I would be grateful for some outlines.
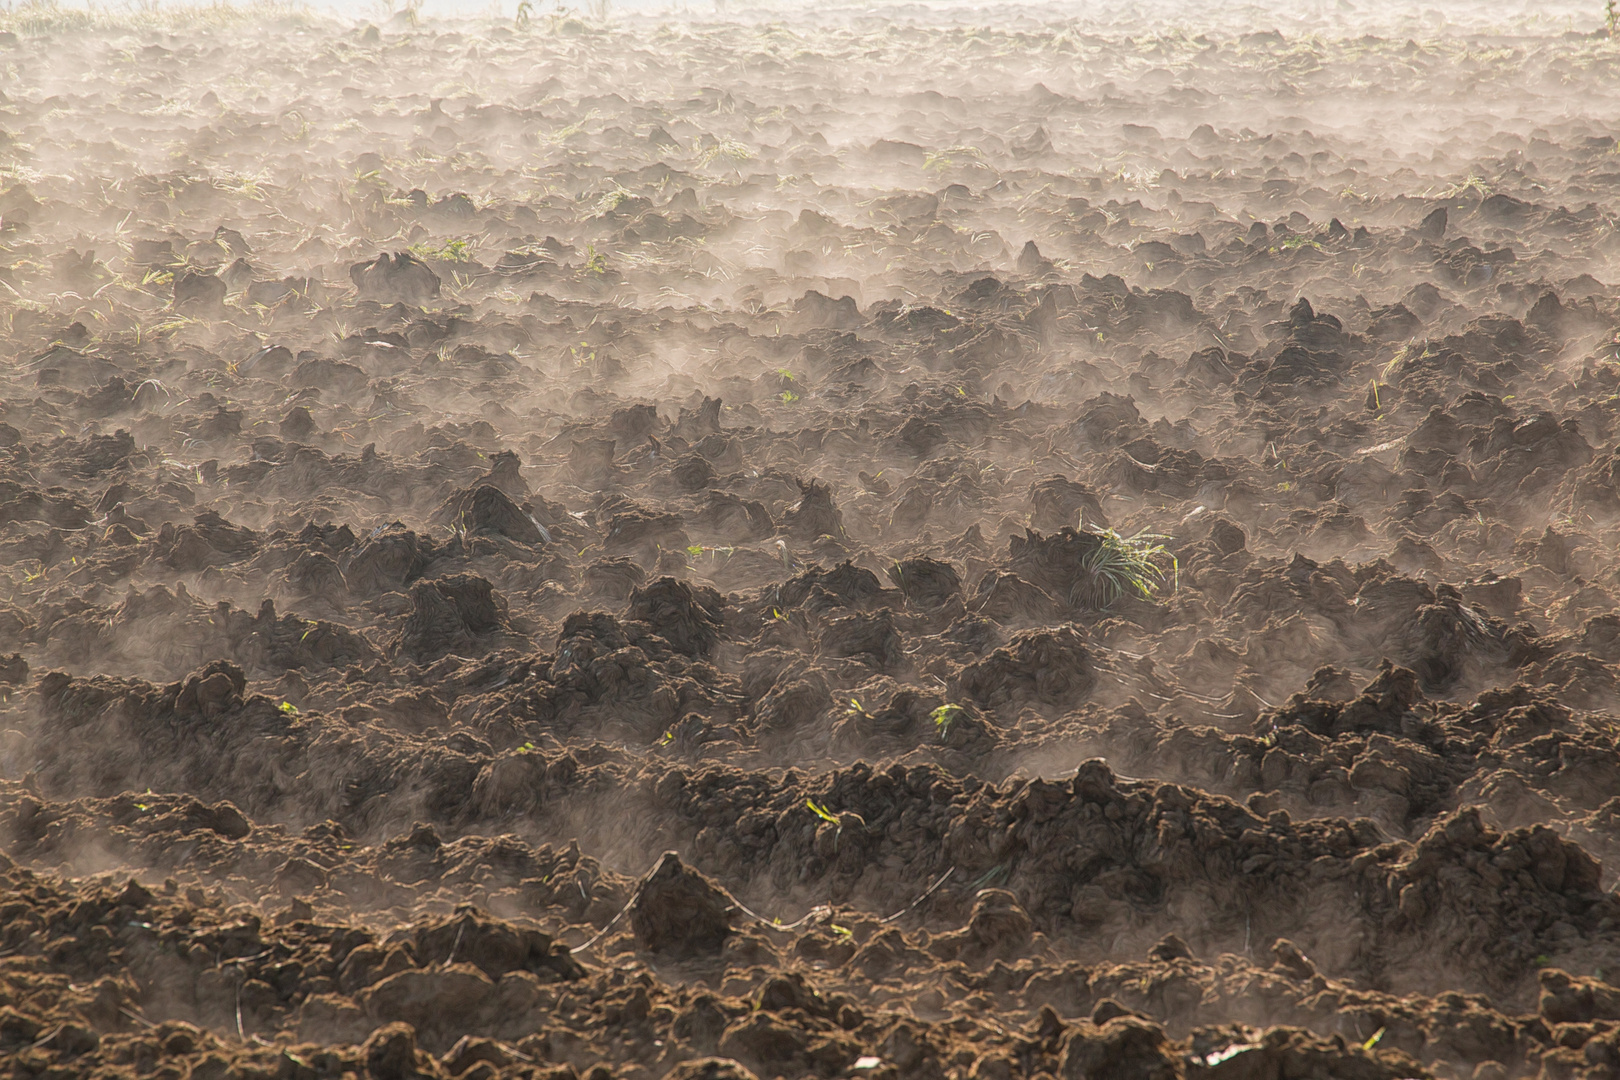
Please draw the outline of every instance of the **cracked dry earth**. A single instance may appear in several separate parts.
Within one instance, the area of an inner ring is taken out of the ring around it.
[[[1619,52],[1587,10],[1443,5],[1417,16],[1342,3],[1243,10],[827,8],[756,20],[575,16],[350,24],[304,14],[151,11],[126,18],[29,8],[0,16],[0,1068],[12,1078],[611,1080],[1209,1080],[1606,1078],[1620,1075],[1620,590]],[[1108,574],[1134,542],[1135,580]]]

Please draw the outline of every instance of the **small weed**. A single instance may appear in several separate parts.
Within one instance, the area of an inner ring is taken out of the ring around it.
[[[970,891],[975,891],[989,886],[998,880],[1008,876],[1008,868],[1004,863],[991,868],[969,885]]]
[[[839,819],[828,810],[825,806],[818,804],[815,800],[806,798],[806,806],[821,819],[836,826],[840,824]]]
[[[299,715],[300,711],[297,707],[290,702],[283,700],[277,706],[278,710],[285,715],[292,716]]]
[[[735,140],[727,139],[707,148],[699,154],[698,163],[701,167],[708,167],[718,159],[723,158],[733,163],[747,161],[753,157],[753,153],[743,144]]]
[[[626,199],[631,198],[633,193],[624,187],[620,186],[602,196],[595,205],[595,212],[599,214],[608,212],[617,209]]]
[[[931,716],[936,728],[940,741],[947,741],[952,726],[961,716],[965,715],[965,710],[961,705],[946,703],[933,710]]]
[[[1159,562],[1169,560],[1175,578],[1179,577],[1179,562],[1161,542],[1168,536],[1143,531],[1126,538],[1111,528],[1092,532],[1100,543],[1081,563],[1088,576],[1077,588],[1089,585],[1093,594],[1091,599],[1096,608],[1105,610],[1127,594],[1148,599],[1163,586],[1167,577]]]
[[[473,257],[473,242],[466,239],[452,239],[441,245],[435,245],[424,241],[411,245],[409,249],[410,253],[423,261],[436,260],[446,262],[469,262]]]
[[[1471,175],[1464,181],[1453,184],[1438,194],[1438,198],[1442,200],[1456,199],[1471,193],[1481,199],[1489,198],[1494,192],[1481,177]]]
[[[1286,252],[1295,251],[1307,247],[1318,251],[1322,251],[1322,245],[1311,237],[1301,234],[1295,234],[1284,239],[1279,246],[1280,250]]]
[[[1409,341],[1398,349],[1392,358],[1383,368],[1380,375],[1382,381],[1386,384],[1392,384],[1393,380],[1405,365],[1414,360],[1428,356],[1430,352],[1428,342]]]
[[[983,159],[983,152],[974,147],[956,146],[945,150],[926,154],[923,167],[925,171],[940,173],[960,167],[969,167],[986,168]]]

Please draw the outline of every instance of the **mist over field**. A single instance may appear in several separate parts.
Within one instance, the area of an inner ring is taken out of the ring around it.
[[[606,1080],[1605,1079],[1620,1073],[1620,421],[1620,53],[1601,3],[483,4],[0,7],[0,1072],[21,1078]]]

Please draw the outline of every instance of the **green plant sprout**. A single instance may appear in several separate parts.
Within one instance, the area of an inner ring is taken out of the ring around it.
[[[836,826],[840,824],[839,819],[828,810],[825,806],[818,804],[815,800],[806,798],[806,806],[821,819]]]
[[[1301,234],[1297,234],[1284,239],[1278,247],[1283,251],[1292,251],[1307,247],[1318,251],[1322,250],[1322,245],[1313,238]]]
[[[957,719],[965,715],[965,710],[962,706],[951,703],[946,703],[934,709],[930,714],[941,742],[948,739],[951,728]]]
[[[1093,532],[1099,543],[1081,563],[1095,591],[1095,608],[1106,609],[1128,594],[1147,600],[1166,582],[1166,575],[1157,560],[1168,558],[1178,581],[1180,564],[1162,543],[1168,536],[1143,531],[1126,538],[1112,528]]]
[[[408,250],[418,258],[424,260],[435,260],[453,262],[469,262],[473,256],[473,243],[466,239],[452,239],[441,245],[436,245],[425,242],[413,243]]]

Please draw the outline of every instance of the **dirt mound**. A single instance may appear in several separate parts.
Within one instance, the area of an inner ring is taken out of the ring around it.
[[[702,875],[685,866],[675,852],[666,852],[642,883],[629,908],[630,924],[638,947],[649,952],[684,958],[717,954],[732,932],[732,920],[738,916],[737,904],[724,891]]]
[[[345,583],[352,592],[362,596],[395,590],[419,577],[431,562],[435,551],[434,543],[399,524],[395,523],[368,536],[349,558],[343,570]]]
[[[962,583],[955,567],[948,562],[922,557],[898,561],[887,570],[887,575],[909,600],[927,607],[937,607],[962,592]]]
[[[1014,636],[1007,646],[995,650],[985,659],[962,670],[961,689],[982,706],[998,708],[1016,707],[1028,704],[1069,707],[1079,703],[1098,682],[1083,633],[1071,625],[1050,629],[1022,631]]]
[[[705,657],[713,653],[724,625],[724,599],[713,588],[695,587],[670,577],[662,577],[643,588],[632,589],[629,600],[628,616],[646,623],[678,651],[695,658]]]
[[[349,268],[349,277],[362,298],[389,303],[398,302],[421,306],[437,298],[441,290],[441,278],[418,258],[406,252],[385,253],[368,262],[357,263]]]
[[[457,574],[418,582],[413,586],[410,595],[412,609],[401,631],[396,647],[400,655],[421,662],[432,661],[452,651],[477,649],[479,641],[500,631],[503,626],[502,604],[490,582],[471,574]]]
[[[549,542],[549,534],[534,518],[532,514],[521,509],[504,490],[492,484],[483,484],[472,490],[459,492],[444,504],[434,516],[435,523],[451,524],[469,532],[497,534],[520,543],[534,545]]]

